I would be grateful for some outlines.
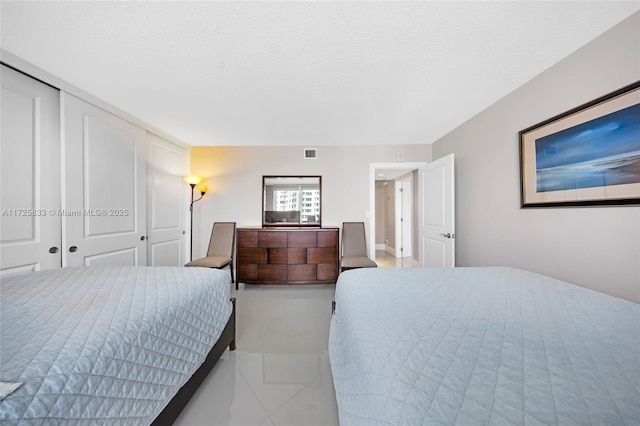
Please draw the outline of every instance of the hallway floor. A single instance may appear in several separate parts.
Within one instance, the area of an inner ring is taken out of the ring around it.
[[[379,267],[390,268],[407,268],[416,267],[417,263],[411,257],[401,258],[397,258],[386,252],[382,250],[377,250],[375,260]]]

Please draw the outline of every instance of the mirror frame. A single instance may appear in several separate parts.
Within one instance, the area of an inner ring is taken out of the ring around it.
[[[318,228],[322,226],[322,176],[316,175],[263,175],[262,180],[262,203],[261,205],[262,227],[309,227]],[[316,223],[303,223],[299,220],[296,222],[266,222],[266,189],[267,185],[266,183],[268,179],[273,179],[275,178],[313,178],[318,180],[319,193],[319,221]]]

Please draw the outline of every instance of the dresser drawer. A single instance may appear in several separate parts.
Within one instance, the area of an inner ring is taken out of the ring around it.
[[[319,247],[317,248],[311,248],[307,249],[307,262],[312,264],[325,263],[335,263],[335,259],[337,258],[337,251],[335,247]]]
[[[236,262],[238,281],[248,284],[304,284],[335,283],[337,279],[339,266],[339,228],[237,228],[237,243]]]
[[[258,247],[273,248],[287,248],[287,233],[273,231],[267,232],[258,232]]]

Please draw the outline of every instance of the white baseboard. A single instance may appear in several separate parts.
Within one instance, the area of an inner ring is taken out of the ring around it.
[[[383,243],[384,244],[376,244],[375,249],[376,247],[376,251],[383,251],[395,257],[396,257],[395,249]]]
[[[385,244],[376,244],[376,251],[383,251],[389,254],[394,257],[401,257],[399,253],[396,253],[396,250],[392,247],[389,246]],[[412,267],[420,267],[420,262],[416,260],[411,256],[412,258]]]

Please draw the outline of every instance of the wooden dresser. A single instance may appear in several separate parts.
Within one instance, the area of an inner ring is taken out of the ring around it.
[[[336,283],[339,269],[339,228],[238,228],[236,241],[237,249],[236,261],[237,271],[237,281],[248,284],[307,284]]]

